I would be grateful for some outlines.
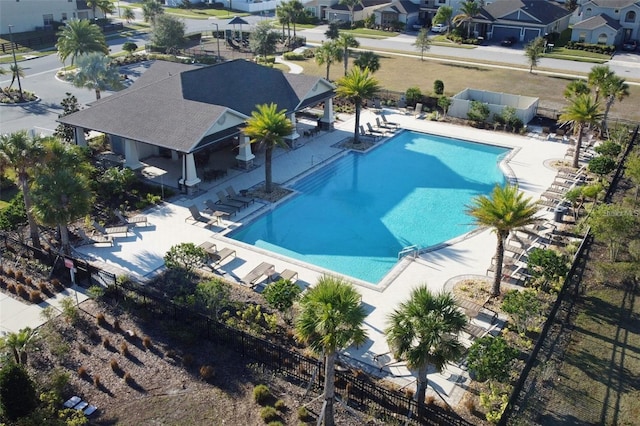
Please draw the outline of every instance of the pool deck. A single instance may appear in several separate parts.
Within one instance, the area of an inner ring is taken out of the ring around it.
[[[189,215],[188,206],[194,204],[203,211],[205,199],[216,199],[215,193],[232,184],[236,190],[252,187],[264,181],[263,156],[259,155],[255,160],[258,167],[250,171],[231,170],[225,178],[203,185],[207,190],[191,196],[181,195],[144,212],[148,217],[151,226],[134,228],[128,237],[117,238],[115,247],[83,246],[76,249],[79,254],[100,266],[119,274],[127,274],[143,281],[163,269],[163,255],[174,245],[183,242],[192,242],[197,245],[205,241],[213,241],[219,248],[228,247],[236,250],[236,256],[227,260],[216,268],[216,272],[228,279],[237,282],[263,261],[273,264],[278,272],[289,269],[299,272],[299,283],[304,286],[313,285],[326,270],[278,255],[226,238],[223,234],[273,206],[258,200],[231,218],[225,217],[220,227],[216,226],[206,229],[203,224],[185,220]],[[391,360],[384,336],[387,316],[402,302],[407,299],[411,290],[420,284],[426,284],[434,291],[441,291],[452,278],[468,275],[485,275],[496,245],[495,234],[486,229],[456,240],[449,246],[423,254],[415,259],[405,257],[377,287],[357,282],[368,315],[365,322],[368,333],[368,341],[358,348],[349,348],[344,354],[371,372],[379,372],[379,368]],[[544,164],[549,160],[563,158],[569,145],[500,132],[478,130],[473,128],[417,119],[393,109],[384,109],[388,121],[399,123],[402,128],[509,147],[518,148],[510,158],[509,165],[522,190],[535,199],[549,187],[557,172]],[[345,151],[334,146],[352,135],[354,124],[354,116],[347,116],[336,123],[335,130],[297,140],[296,150],[275,150],[273,161],[273,179],[275,183],[284,184],[338,156]],[[441,375],[433,371],[429,376],[430,386],[438,391],[454,407],[464,393],[464,385],[469,379],[465,371],[456,366],[449,366]],[[413,376],[405,367],[394,364],[383,369],[390,379],[402,386],[415,386]],[[365,109],[361,116],[361,124],[375,123],[375,112]]]

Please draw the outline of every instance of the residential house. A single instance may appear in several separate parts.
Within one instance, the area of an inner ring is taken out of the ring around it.
[[[572,29],[571,40],[580,42],[610,45],[619,45],[628,40],[640,38],[640,1],[636,0],[591,0],[582,4],[577,11],[581,20],[574,25]]]
[[[242,133],[245,122],[258,105],[274,103],[290,117],[296,129],[296,112],[324,103],[324,114],[318,121],[318,127],[330,128],[333,123],[332,99],[335,87],[325,79],[299,74],[288,74],[244,60],[239,59],[209,66],[204,66],[157,61],[128,88],[93,103],[87,108],[61,118],[57,121],[75,127],[76,143],[85,146],[84,132],[90,129],[108,135],[113,151],[124,156],[126,168],[138,169],[144,166],[141,160],[156,156],[170,157],[182,172],[180,184],[188,189],[196,189],[202,175],[196,166],[195,155],[203,155],[207,158],[224,148],[228,151],[236,150],[238,167],[251,169],[255,156],[248,138]],[[294,130],[290,140],[299,136]]]
[[[9,25],[11,25],[13,33],[53,29],[53,22],[64,22],[70,19],[85,19],[102,18],[104,16],[100,10],[96,10],[96,15],[93,14],[93,9],[88,6],[86,1],[74,0],[0,0],[0,33],[4,34],[8,33]]]
[[[485,37],[485,39],[501,41],[505,39],[512,38],[519,42],[527,43],[537,37],[543,37],[555,33],[560,33],[568,28],[570,18],[572,13],[559,4],[546,0],[498,0],[487,4],[472,21],[472,35]]]

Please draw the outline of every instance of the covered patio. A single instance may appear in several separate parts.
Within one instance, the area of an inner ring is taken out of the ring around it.
[[[294,131],[286,140],[293,147],[300,134],[296,114],[309,109],[322,107],[316,125],[318,129],[331,130],[334,120],[332,99],[335,87],[325,79],[311,76],[288,74],[244,60],[235,60],[210,66],[205,66],[157,61],[128,88],[91,104],[89,108],[60,118],[59,122],[75,127],[76,144],[86,145],[85,131],[92,130],[106,134],[114,153],[123,157],[123,165],[134,170],[140,170],[152,165],[166,173],[153,172],[142,174],[154,181],[162,178],[163,184],[175,186],[188,192],[195,192],[203,181],[210,181],[224,176],[230,169],[253,170],[256,149],[243,132],[245,122],[258,105],[274,103],[289,116],[294,126]],[[180,176],[174,177],[177,169]]]

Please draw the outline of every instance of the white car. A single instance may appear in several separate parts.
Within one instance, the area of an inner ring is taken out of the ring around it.
[[[442,33],[448,31],[448,26],[444,24],[435,24],[431,29],[432,32],[437,33]]]

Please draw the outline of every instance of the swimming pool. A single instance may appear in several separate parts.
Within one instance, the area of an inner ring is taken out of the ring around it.
[[[499,161],[510,149],[415,132],[404,131],[367,153],[352,152],[294,183],[291,187],[300,194],[229,235],[228,237],[277,253],[297,259],[371,283],[378,283],[398,261],[398,254],[403,248],[413,245],[424,247],[436,245],[471,231],[474,227],[471,220],[465,213],[465,207],[476,194],[489,194],[496,184],[503,184],[505,179],[499,167]]]

